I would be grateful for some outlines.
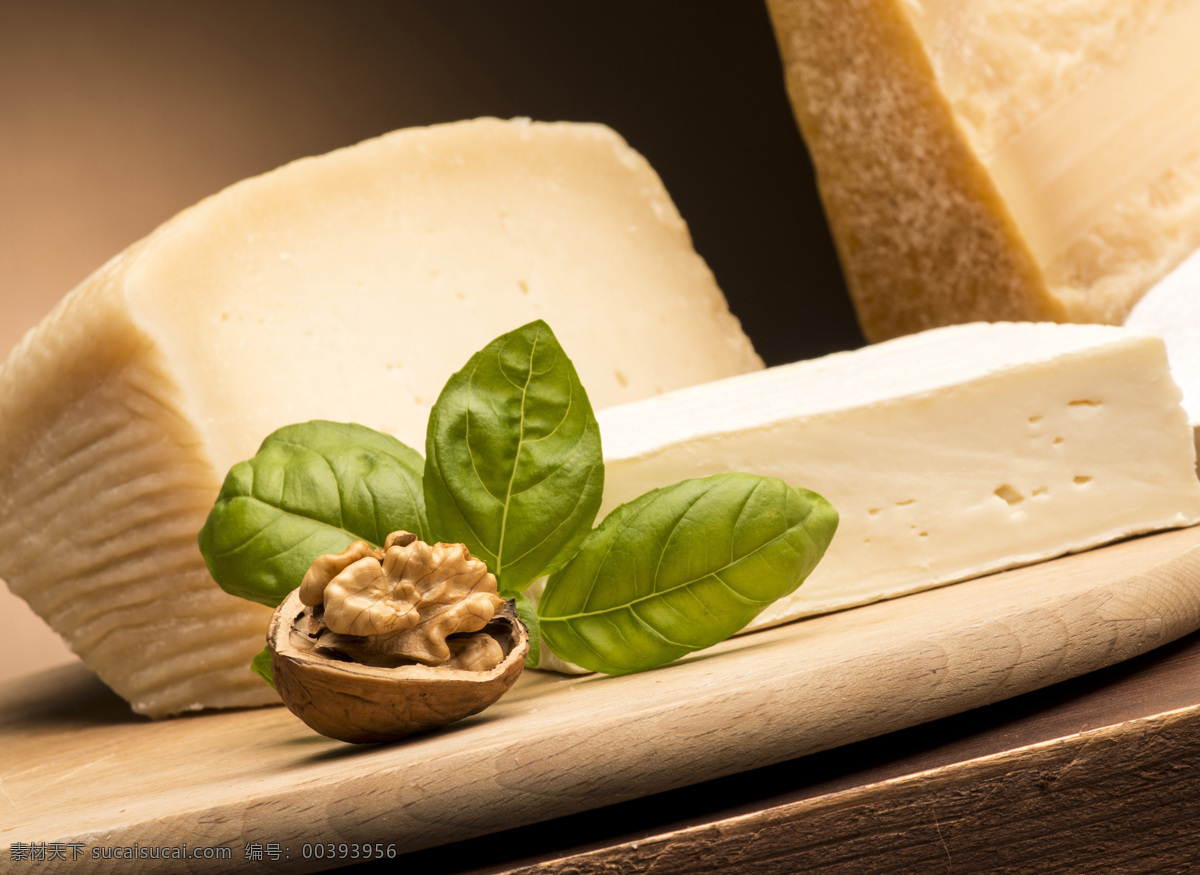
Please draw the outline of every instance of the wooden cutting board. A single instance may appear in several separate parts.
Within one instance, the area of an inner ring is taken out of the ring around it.
[[[0,688],[0,859],[59,843],[67,859],[39,863],[39,871],[74,868],[102,848],[162,845],[229,849],[226,859],[188,860],[187,871],[233,871],[247,866],[247,844],[277,854],[279,870],[306,871],[352,862],[350,843],[369,843],[397,854],[597,807],[789,759],[988,704],[1124,660],[1200,628],[1200,527],[1140,538],[1053,561],[737,638],[665,668],[627,677],[564,677],[528,671],[512,691],[488,711],[433,734],[386,746],[350,746],[315,735],[282,708],[205,714],[157,722],[140,719],[79,665],[38,674]],[[160,860],[107,861],[107,867],[124,872],[155,872]],[[315,844],[348,842],[346,857],[317,856]]]

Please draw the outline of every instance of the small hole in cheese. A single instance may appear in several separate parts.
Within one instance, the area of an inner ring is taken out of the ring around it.
[[[1086,484],[1090,482],[1093,478],[1091,476],[1083,475],[1078,475],[1073,478],[1073,482],[1077,485],[1081,486]]]
[[[1024,500],[1024,496],[1017,490],[1009,484],[1003,484],[994,490],[994,494],[1001,498],[1010,505],[1014,505],[1019,503]]]

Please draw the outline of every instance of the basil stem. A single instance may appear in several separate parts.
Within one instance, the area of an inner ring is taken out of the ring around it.
[[[519,619],[526,628],[529,636],[529,649],[526,656],[525,665],[529,668],[537,668],[540,662],[541,650],[541,638],[536,606],[527,594],[523,593],[516,596],[515,603],[515,609]]]

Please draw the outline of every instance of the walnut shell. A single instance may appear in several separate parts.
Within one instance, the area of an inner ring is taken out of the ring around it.
[[[501,663],[485,672],[417,664],[386,667],[367,665],[322,655],[314,649],[317,609],[303,604],[296,589],[284,600],[273,616],[268,635],[275,685],[285,705],[314,731],[332,738],[355,743],[390,741],[438,727],[479,712],[493,703],[515,683],[523,668],[529,644],[527,631],[508,602],[483,630],[498,642],[505,655]]]

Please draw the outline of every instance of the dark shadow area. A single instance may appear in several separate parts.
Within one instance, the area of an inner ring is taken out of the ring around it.
[[[743,326],[768,364],[784,363],[863,345],[815,186],[813,170],[787,101],[782,66],[764,3],[669,4],[619,0],[602,6],[531,0],[519,3],[474,5],[469,13],[455,4],[427,5],[429,14],[467,49],[494,86],[474,104],[447,108],[448,117],[473,115],[528,116],[545,120],[598,121],[612,126],[655,166],[689,226],[698,252],[707,260]]]
[[[79,662],[33,674],[5,686],[6,709],[0,715],[0,727],[10,730],[36,732],[43,729],[59,730],[104,725],[148,723],[150,719],[134,713],[126,702],[111,690],[94,674]]]

